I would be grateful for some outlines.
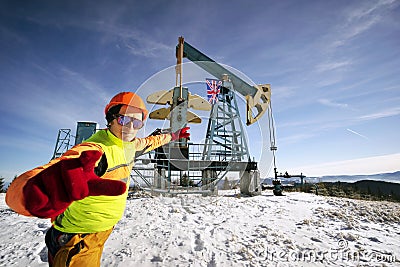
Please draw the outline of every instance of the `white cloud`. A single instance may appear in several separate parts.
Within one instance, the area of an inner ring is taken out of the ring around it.
[[[322,104],[330,107],[341,108],[348,108],[348,104],[340,103],[332,101],[328,99],[319,99],[318,102]]]
[[[2,40],[7,40],[9,44],[10,43],[13,43],[14,41],[18,43],[26,44],[28,43],[27,39],[23,35],[16,32],[12,31],[8,28],[2,25],[0,25],[0,34],[4,39]]]
[[[400,153],[395,154],[391,154],[387,155],[356,159],[343,161],[331,162],[315,165],[297,167],[289,172],[298,173],[302,172],[308,176],[342,175],[350,175],[373,174],[391,172],[400,171],[400,166],[399,164],[400,160]]]
[[[305,133],[292,134],[288,136],[284,137],[278,139],[278,142],[282,144],[295,144],[299,142],[299,141],[303,141],[307,139],[311,139],[311,138],[315,137],[316,133],[313,132],[315,131],[307,131],[309,132]]]
[[[385,14],[389,11],[393,9],[398,5],[398,1],[392,0],[382,0],[380,1],[373,1],[371,6],[371,2],[367,1],[361,2],[364,4],[359,5],[355,8],[349,9],[345,15],[344,23],[339,26],[335,34],[336,41],[332,42],[332,47],[335,48],[346,44],[347,42],[370,29],[375,25],[381,22],[385,18]]]
[[[338,47],[343,45],[349,40],[362,33],[366,31],[379,21],[378,20],[377,18],[372,18],[372,19],[362,23],[358,23],[354,25],[347,27],[347,30],[343,31],[342,35],[333,43],[333,47]]]
[[[300,89],[297,87],[282,86],[278,86],[274,88],[273,89],[273,94],[274,98],[289,98],[295,96],[297,92],[295,91]]]
[[[394,116],[400,115],[400,107],[393,107],[395,108],[390,108],[379,112],[368,114],[360,117],[357,119],[364,120],[372,120],[377,119]]]
[[[369,138],[364,135],[361,134],[355,131],[348,128],[346,130],[356,135],[368,140]]]
[[[100,34],[99,43],[105,44],[112,43],[119,48],[126,48],[134,55],[138,55],[146,57],[155,57],[164,52],[170,53],[175,49],[155,40],[154,36],[145,31],[142,31],[131,25],[121,23],[121,18],[126,12],[124,7],[117,8],[113,7],[112,10],[107,11],[107,17],[80,17],[78,13],[75,17],[66,16],[52,17],[42,17],[38,18],[31,16],[26,19],[32,22],[41,25],[60,28],[69,27],[82,29],[91,33],[96,33]]]
[[[391,5],[397,1],[395,0],[380,0],[382,1],[377,1],[373,4],[375,5],[370,5],[369,3],[350,11],[349,13],[348,20],[351,21],[355,21],[366,17],[373,16],[373,13],[381,8],[386,8],[386,7]]]
[[[341,68],[343,68],[352,64],[353,63],[349,60],[345,61],[333,61],[319,64],[316,68],[317,72],[322,72],[335,70]]]
[[[143,39],[139,42],[136,40],[131,40],[127,39],[129,40],[124,40],[124,44],[129,50],[131,54],[139,56],[147,57],[151,57],[155,58],[159,56],[159,51],[172,51],[171,47],[166,46],[166,45],[149,40]]]
[[[83,88],[87,90],[91,97],[95,97],[105,103],[105,102],[109,100],[110,96],[108,92],[99,84],[94,80],[89,79],[82,75],[70,69],[63,66],[59,68],[61,69],[60,70],[63,74],[63,78],[68,81],[70,81],[76,83],[79,88]]]

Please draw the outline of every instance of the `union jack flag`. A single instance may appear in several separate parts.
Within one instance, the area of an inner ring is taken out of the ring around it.
[[[208,101],[212,104],[216,104],[214,103],[218,102],[218,95],[220,92],[220,88],[222,84],[222,81],[213,79],[206,79],[207,89],[207,93]]]

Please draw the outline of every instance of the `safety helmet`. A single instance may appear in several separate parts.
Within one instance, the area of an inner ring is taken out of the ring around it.
[[[109,103],[105,108],[105,114],[114,106],[119,105],[121,104],[131,106],[140,109],[143,113],[143,120],[147,119],[148,111],[141,97],[136,94],[132,92],[121,92],[116,95],[111,99]]]

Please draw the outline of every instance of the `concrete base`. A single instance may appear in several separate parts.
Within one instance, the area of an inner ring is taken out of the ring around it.
[[[254,170],[256,171],[244,171],[240,173],[241,178],[240,181],[240,189],[241,193],[246,195],[253,196],[260,195],[262,190],[261,189],[261,185],[260,174],[258,170]]]
[[[217,173],[215,170],[211,170],[209,169],[207,170],[203,170],[202,173],[202,191],[203,189],[206,193],[201,194],[204,196],[217,195],[218,195],[218,189],[213,182],[214,181],[217,179]]]
[[[165,188],[165,174],[166,170],[165,169],[161,169],[160,172],[156,171],[155,172],[154,186],[156,189],[160,189],[164,190]]]

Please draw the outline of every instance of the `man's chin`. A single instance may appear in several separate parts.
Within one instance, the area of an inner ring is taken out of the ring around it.
[[[134,133],[122,133],[122,140],[125,141],[130,141],[134,139],[135,135]]]

